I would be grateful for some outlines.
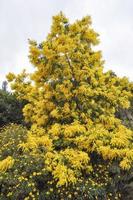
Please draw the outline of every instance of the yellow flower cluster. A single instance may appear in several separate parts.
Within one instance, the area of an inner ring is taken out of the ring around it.
[[[45,151],[49,151],[52,150],[52,142],[50,138],[49,139],[48,135],[40,136],[40,137],[32,135],[30,132],[28,135],[27,142],[25,143],[21,143],[19,146],[19,147],[24,149],[26,151],[30,149],[34,150],[33,151],[39,148],[39,147],[43,147]]]
[[[46,169],[52,173],[54,177],[54,178],[58,180],[58,185],[62,185],[66,184],[66,186],[69,182],[74,183],[76,182],[77,177],[76,172],[86,168],[86,166],[88,166],[90,160],[86,152],[78,151],[71,149],[67,149],[65,150],[60,152],[60,153],[53,152],[48,152],[45,157],[45,161]],[[67,162],[65,163],[64,164],[64,159]],[[71,167],[68,167],[69,166]]]
[[[1,161],[0,162],[0,172],[4,172],[11,168],[12,167],[14,163],[14,159],[10,156],[7,157],[7,158]]]

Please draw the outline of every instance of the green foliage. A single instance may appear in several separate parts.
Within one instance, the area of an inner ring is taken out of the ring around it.
[[[16,123],[20,124],[24,123],[22,112],[22,108],[23,108],[25,104],[24,101],[17,100],[17,98],[12,94],[8,92],[1,90],[0,91],[0,126],[7,125],[5,124],[12,123]]]

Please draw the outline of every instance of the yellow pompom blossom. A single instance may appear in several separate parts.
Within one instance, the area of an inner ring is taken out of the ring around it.
[[[4,172],[11,168],[12,167],[14,163],[14,159],[10,156],[8,156],[8,157],[1,161],[0,162],[0,172]]]
[[[25,70],[19,76],[10,74],[7,76],[11,82],[12,88],[19,98],[25,99],[28,102],[23,111],[26,121],[32,125],[28,135],[27,142],[19,145],[34,154],[39,155],[40,154],[44,156],[44,164],[46,168],[51,174],[58,185],[64,185],[73,184],[84,177],[85,173],[92,173],[93,169],[93,162],[92,158],[94,154],[101,157],[104,160],[110,163],[114,160],[118,160],[119,164],[122,169],[129,169],[133,162],[133,143],[132,145],[133,132],[125,127],[120,120],[116,118],[115,113],[120,108],[129,108],[129,100],[133,95],[133,84],[129,82],[127,78],[118,78],[112,71],[104,72],[103,69],[104,62],[100,51],[94,51],[93,46],[99,43],[98,34],[91,28],[91,18],[88,16],[71,24],[67,18],[61,13],[53,18],[53,22],[50,33],[45,41],[38,45],[36,41],[29,41],[30,45],[30,50],[29,57],[30,61],[36,70],[31,74],[26,74]]]

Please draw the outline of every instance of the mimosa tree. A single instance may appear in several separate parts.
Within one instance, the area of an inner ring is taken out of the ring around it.
[[[111,183],[111,179],[109,176],[109,169],[112,164],[117,162],[122,170],[129,170],[133,163],[133,132],[124,126],[119,119],[115,117],[116,111],[120,108],[129,108],[129,100],[133,95],[133,85],[129,82],[127,78],[120,78],[114,75],[112,71],[103,72],[103,67],[104,63],[100,51],[96,51],[93,47],[99,43],[98,35],[91,26],[91,18],[88,16],[71,24],[67,18],[62,13],[53,17],[53,21],[51,31],[48,35],[45,41],[38,45],[36,41],[29,41],[30,47],[29,59],[35,69],[33,73],[27,74],[25,70],[20,75],[15,75],[11,73],[8,76],[8,80],[12,82],[12,88],[20,99],[24,99],[28,101],[27,105],[23,109],[25,120],[31,124],[26,143],[22,143],[19,147],[33,155],[38,157],[43,155],[44,159],[44,173],[50,173],[52,178],[49,181],[50,187],[73,188],[82,182],[87,189],[88,193],[83,192],[84,199],[89,199],[90,190],[98,188],[98,190]],[[79,189],[75,189],[76,193],[65,193],[67,198],[78,199]],[[114,197],[118,198],[120,194],[116,193]],[[60,196],[64,190],[58,192]],[[106,195],[109,198],[110,193]],[[71,196],[76,194],[77,197]]]

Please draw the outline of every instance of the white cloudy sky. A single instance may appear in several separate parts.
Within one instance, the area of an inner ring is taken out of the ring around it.
[[[52,16],[60,12],[62,10],[72,23],[75,19],[79,19],[86,15],[91,15],[93,22],[93,26],[100,35],[101,44],[99,45],[99,49],[103,51],[103,57],[106,61],[105,65],[105,69],[111,69],[115,72],[120,76],[126,76],[133,80],[133,0],[0,0],[0,81],[4,80],[6,75],[9,71],[12,72],[18,73],[24,68],[31,70],[31,67],[28,61],[27,54],[28,56],[28,45],[27,38],[38,40],[36,41],[40,42],[45,39],[47,34],[50,29],[51,20]]]

